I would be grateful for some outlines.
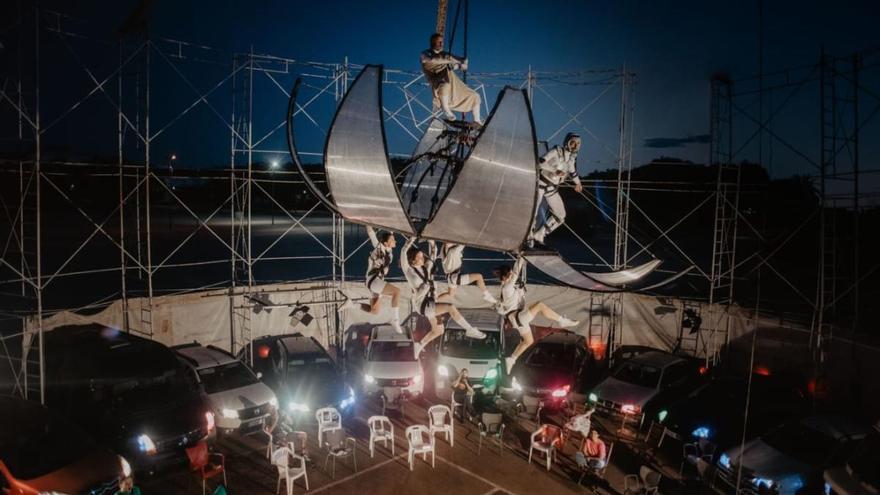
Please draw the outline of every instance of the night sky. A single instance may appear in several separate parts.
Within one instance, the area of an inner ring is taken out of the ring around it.
[[[708,79],[711,74],[724,70],[738,78],[758,73],[758,2],[588,2],[475,0],[471,2],[468,54],[473,72],[488,72],[532,69],[547,71],[626,66],[637,72],[634,166],[664,155],[705,163],[708,153]],[[167,37],[207,45],[230,53],[250,50],[309,61],[341,62],[345,56],[356,63],[381,63],[388,67],[418,71],[418,52],[424,49],[435,22],[436,1],[347,1],[305,2],[257,0],[238,2],[226,0],[178,2],[157,0],[153,8],[151,32],[154,38]],[[822,46],[830,53],[842,55],[880,45],[876,22],[880,9],[876,1],[801,2],[767,1],[764,7],[764,70],[814,63]],[[155,144],[154,160],[175,151],[183,165],[200,166],[228,164],[229,134],[206,108],[197,108],[169,128]],[[44,48],[46,113],[56,115],[88,89],[88,78],[70,59],[69,49],[47,40]],[[818,83],[813,83],[790,99],[773,124],[774,130],[811,157],[818,154]],[[110,38],[136,2],[74,2],[42,3],[89,22],[69,21],[74,28]],[[154,73],[154,131],[193,101],[193,91],[158,68]],[[47,138],[81,144],[87,148],[113,142],[114,114],[100,97],[93,97],[107,114],[108,129],[81,135],[84,109],[75,112]],[[617,96],[610,96],[584,114],[582,121],[609,147],[616,147]],[[813,172],[800,159],[765,136],[761,156],[776,176]],[[539,138],[547,136],[566,120],[540,92],[534,99]],[[91,51],[85,43],[74,47],[99,77],[109,74],[119,54],[113,49]],[[284,97],[274,89],[275,94],[254,101],[256,111],[266,116],[260,123],[267,131],[283,116]],[[598,141],[587,138],[580,162],[581,173],[614,165]],[[547,89],[573,113],[602,88]],[[180,66],[197,88],[210,89],[229,70],[228,66],[203,69]],[[875,122],[863,130],[862,163],[877,161],[877,144],[878,126]],[[230,88],[224,85],[209,98],[221,114],[229,112]],[[304,123],[301,148],[319,150],[322,135]],[[389,126],[391,151],[405,152],[415,143]],[[781,104],[787,94],[764,96],[765,114]],[[267,149],[284,150],[283,131],[266,140]],[[757,139],[737,157],[758,161]],[[316,118],[324,124],[332,117],[332,105],[316,109]],[[878,81],[878,68],[864,70],[862,78],[867,86]],[[880,101],[865,95],[862,113],[867,116]],[[750,124],[735,131],[749,135],[755,128]],[[453,51],[461,52],[461,27]],[[755,98],[742,104],[757,112]],[[284,87],[292,84],[293,76],[279,80]],[[456,0],[450,0],[450,24]],[[64,78],[65,88],[51,87]]]

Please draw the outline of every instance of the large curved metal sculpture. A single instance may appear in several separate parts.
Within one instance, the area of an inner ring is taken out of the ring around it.
[[[497,251],[515,252],[520,250],[532,226],[534,208],[537,198],[537,150],[533,119],[525,91],[506,87],[501,93],[475,144],[438,210],[422,231],[422,237],[454,242]]]
[[[388,157],[385,139],[381,92],[382,66],[367,65],[357,77],[342,100],[329,130],[324,152],[324,163],[328,187],[339,214],[354,222],[385,228],[410,235],[415,234],[415,230],[403,207],[398,189],[394,181]]]
[[[664,286],[678,279],[691,271],[692,267],[650,285],[638,287],[623,287],[625,286],[640,281],[659,266],[660,260],[654,260],[631,269],[605,273],[598,273],[582,272],[574,268],[557,253],[550,251],[542,251],[540,252],[527,252],[523,255],[529,263],[546,275],[570,287],[595,292],[643,292]],[[616,284],[603,283],[603,281],[614,281]]]

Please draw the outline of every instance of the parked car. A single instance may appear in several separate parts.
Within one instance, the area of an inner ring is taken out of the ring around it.
[[[77,426],[35,402],[11,397],[0,397],[0,493],[12,495],[27,495],[47,493],[110,495],[117,493],[120,481],[132,475],[131,467],[126,459],[99,445]]]
[[[316,339],[298,333],[263,337],[253,341],[254,355],[254,369],[261,374],[261,381],[273,389],[278,399],[280,410],[294,419],[301,418],[312,418],[316,410],[323,407],[334,407],[344,414],[351,412],[355,403],[354,390],[346,384],[341,371],[332,358]],[[252,351],[247,345],[241,352],[240,357]]]
[[[618,365],[611,374],[596,386],[588,396],[589,401],[595,403],[600,412],[613,415],[627,415],[636,419],[641,428],[645,418],[656,414],[673,402],[684,397],[701,383],[702,376],[696,363],[674,354],[658,351],[652,351],[638,354]]]
[[[207,395],[214,413],[218,432],[228,433],[235,431],[244,434],[252,433],[260,430],[278,405],[275,394],[269,387],[262,383],[254,372],[242,362],[226,351],[210,345],[206,347],[196,343],[172,347],[181,359],[192,371],[196,379],[202,386]]]
[[[823,486],[823,470],[843,463],[859,441],[866,437],[870,429],[847,417],[818,415],[786,422],[762,436],[721,453],[717,461],[718,473],[715,486],[725,492],[733,492],[737,482],[738,470],[742,467],[741,492],[759,494],[768,492],[781,495],[793,495],[803,493],[821,493]]]
[[[186,461],[185,449],[205,439],[212,439],[215,432],[214,416],[206,396],[188,371],[169,348],[159,343],[111,328],[95,324],[60,327],[44,334],[46,392],[46,403],[49,408],[72,420],[98,440],[126,457],[136,467],[153,469],[172,463]]]
[[[691,442],[701,439],[714,443],[719,452],[742,441],[743,419],[746,415],[745,404],[749,385],[746,377],[718,376],[701,385],[685,397],[659,410],[656,415],[648,418],[664,426],[665,430],[663,434],[684,442]],[[746,438],[750,439],[762,434],[782,422],[800,415],[809,410],[809,405],[803,390],[788,380],[753,373],[751,386]]]
[[[505,346],[503,327],[503,317],[491,309],[460,310],[464,318],[475,327],[487,334],[485,339],[474,339],[466,337],[464,329],[451,320],[447,323],[446,331],[442,336],[436,360],[437,368],[435,375],[435,393],[442,399],[448,399],[451,395],[450,386],[463,368],[468,370],[468,381],[473,385],[477,384],[482,385],[485,393],[495,393],[499,379],[499,369]]]
[[[375,395],[383,391],[384,387],[398,387],[404,395],[411,397],[421,396],[424,389],[424,375],[419,361],[414,353],[414,343],[412,337],[409,333],[399,334],[389,325],[379,325],[372,330],[370,339],[365,350],[365,360],[363,370],[363,390],[366,395]]]
[[[877,495],[880,491],[880,421],[874,426],[874,430],[856,448],[844,464],[828,469],[824,473],[824,494],[829,495]]]
[[[543,408],[553,410],[569,405],[569,397],[573,393],[582,391],[596,375],[595,361],[586,346],[586,340],[583,336],[567,331],[562,331],[547,336],[538,341],[521,355],[511,370],[509,386],[505,389],[506,394],[529,396],[543,402]]]

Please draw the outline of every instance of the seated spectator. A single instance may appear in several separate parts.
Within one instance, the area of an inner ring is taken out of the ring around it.
[[[605,467],[606,459],[606,445],[600,438],[597,430],[592,429],[588,438],[583,442],[581,450],[576,453],[576,461],[581,470],[588,467],[591,469],[600,469]]]
[[[468,405],[470,401],[469,399],[473,396],[474,390],[468,381],[468,375],[469,373],[467,368],[463,368],[458,374],[456,379],[452,382],[451,387],[453,391],[453,395],[455,402]]]

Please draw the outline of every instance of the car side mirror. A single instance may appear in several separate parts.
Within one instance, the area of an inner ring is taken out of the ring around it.
[[[257,379],[261,379],[263,376],[262,372],[257,372],[256,375]]]

